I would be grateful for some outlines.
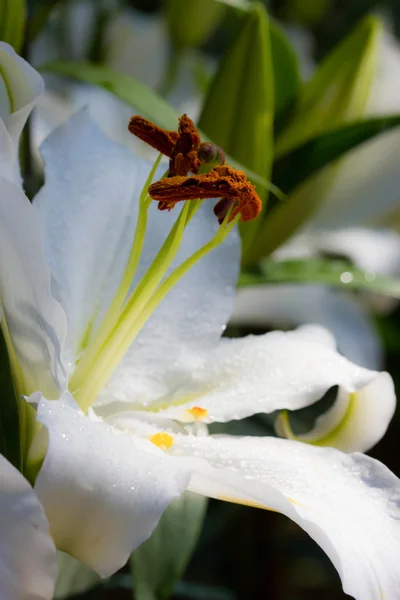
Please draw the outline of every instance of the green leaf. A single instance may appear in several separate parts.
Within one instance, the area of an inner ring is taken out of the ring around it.
[[[94,85],[101,87],[124,101],[141,114],[166,129],[176,130],[179,116],[177,112],[164,100],[149,88],[132,77],[113,70],[107,67],[86,62],[53,61],[42,66],[41,71],[55,73],[66,76]],[[227,154],[227,160],[233,167],[242,169],[251,180],[261,188],[267,190],[271,189],[279,193],[264,176],[264,173],[261,175],[233,160]],[[209,139],[201,133],[203,139]]]
[[[373,78],[375,74],[379,47],[379,41],[382,27],[380,21],[374,17],[370,16],[362,21],[327,57],[320,65],[311,81],[303,86],[295,113],[288,125],[279,136],[276,143],[276,155],[281,156],[296,147],[326,130],[336,128],[344,123],[362,117],[366,106]]]
[[[13,46],[16,51],[20,52],[23,43],[25,30],[25,21],[26,15],[25,0],[0,0],[0,13],[1,17],[0,24],[0,40],[8,43]]]
[[[393,297],[400,298],[400,280],[385,276],[381,276],[371,272],[361,270],[352,266],[348,262],[341,260],[315,259],[302,259],[300,260],[276,261],[269,260],[261,262],[261,273],[257,274],[243,273],[239,281],[239,286],[260,285],[282,283],[321,284],[349,290],[363,290]]]
[[[21,470],[22,464],[22,457],[20,433],[18,403],[15,393],[8,353],[3,334],[0,330],[0,453],[17,468]]]
[[[299,92],[301,83],[297,55],[285,33],[276,21],[270,20],[270,35],[271,51],[274,79],[274,93],[275,97],[274,101],[275,111],[277,115],[288,108],[295,100]]]
[[[43,65],[40,70],[51,72],[71,77],[93,85],[97,85],[110,92],[136,109],[144,116],[152,120],[162,127],[169,129],[176,129],[178,116],[172,107],[164,100],[144,84],[129,76],[113,70],[107,67],[93,64],[86,62],[78,62],[58,61],[59,60]]]
[[[55,600],[62,600],[82,593],[96,586],[100,581],[104,582],[97,573],[96,573],[80,561],[65,553],[57,551],[57,577],[54,596]]]
[[[162,516],[156,529],[150,538],[132,554],[131,563],[133,570],[133,582],[136,600],[162,600],[170,596],[184,571],[193,551],[199,535],[205,514],[208,499],[186,491],[182,496],[172,502]]]
[[[249,13],[242,19],[240,30],[232,46],[227,51],[218,68],[205,99],[198,126],[236,160],[261,176],[268,177],[271,169],[273,153],[273,112],[274,92],[268,16],[263,6],[256,2]],[[255,220],[242,226],[243,251],[245,254],[260,224],[260,220]],[[259,190],[260,195],[266,200],[265,190]]]
[[[344,154],[376,136],[400,125],[400,115],[396,115],[367,119],[345,125],[337,129],[320,135],[298,147],[274,162],[272,181],[285,193],[289,193],[300,183],[333,161],[339,158]]]
[[[252,0],[214,0],[217,2],[224,5],[243,11],[247,11],[251,10]]]
[[[224,3],[213,0],[166,0],[165,7],[165,11],[166,21],[171,41],[174,46],[181,48],[196,47],[202,45],[215,30],[223,16],[225,7]]]
[[[236,596],[234,592],[225,588],[185,582],[183,581],[178,584],[175,591],[179,596],[181,596],[187,600],[236,600]]]
[[[252,248],[250,257],[253,262],[269,255],[284,242],[317,211],[328,189],[334,182],[340,168],[340,163],[335,162],[349,151],[380,134],[400,125],[400,115],[379,117],[348,124],[336,130],[324,133],[274,161],[272,181],[284,192],[291,195],[282,201],[273,199]]]

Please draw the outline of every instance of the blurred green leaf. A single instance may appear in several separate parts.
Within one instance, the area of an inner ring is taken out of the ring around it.
[[[304,2],[304,0],[286,0],[285,7],[283,11],[282,11],[286,20],[293,22],[300,23],[309,27],[311,27],[316,24],[320,20],[330,7],[332,3],[332,0],[312,0],[312,2]]]
[[[218,68],[205,99],[198,126],[237,161],[264,177],[268,178],[271,169],[273,153],[273,114],[274,90],[268,16],[263,6],[256,1],[249,13],[242,20],[240,30],[232,46],[227,50]],[[255,220],[242,226],[243,251],[245,255],[260,224],[260,220]],[[266,190],[259,190],[260,196],[266,201]]]
[[[93,571],[83,563],[69,555],[57,550],[57,577],[54,596],[55,600],[62,600],[82,593],[96,586],[100,581],[104,584],[99,575]]]
[[[320,135],[302,145],[275,161],[273,168],[273,182],[285,193],[290,193],[296,186],[319,170],[349,151],[378,135],[400,125],[400,115],[394,115],[368,119],[344,125],[338,129]]]
[[[1,17],[0,24],[0,40],[8,43],[13,46],[16,52],[20,52],[23,44],[25,31],[25,23],[26,13],[25,0],[0,0],[0,13]]]
[[[209,586],[202,584],[196,584],[182,581],[176,587],[175,593],[182,596],[187,600],[235,600],[236,596],[233,592],[225,588],[219,587]]]
[[[359,25],[333,50],[319,66],[313,78],[303,86],[295,113],[287,126],[278,137],[276,144],[276,155],[281,156],[296,147],[326,130],[332,129],[352,120],[360,118],[364,113],[376,67],[379,47],[379,41],[382,27],[380,21],[374,17],[370,16],[361,21]]]
[[[197,47],[203,44],[213,32],[218,25],[223,16],[225,7],[223,2],[215,0],[166,0],[165,7],[165,11],[166,21],[171,41],[173,45],[179,48]]]
[[[348,262],[341,260],[315,259],[303,259],[299,260],[277,261],[268,260],[260,263],[261,272],[257,274],[243,273],[240,277],[239,286],[249,286],[282,283],[298,283],[327,285],[349,290],[363,290],[393,297],[400,298],[400,280],[385,276],[381,276],[371,272],[361,270],[352,266]]]
[[[132,554],[131,563],[133,570],[133,582],[136,600],[161,600],[169,597],[173,592],[175,586],[181,577],[191,556],[198,538],[204,518],[207,505],[207,498],[186,491],[182,496],[172,502],[162,516],[156,529],[150,538]]]
[[[118,72],[104,66],[97,65],[87,62],[78,62],[58,61],[59,60],[43,65],[40,70],[56,73],[74,78],[90,84],[97,85],[107,90],[134,107],[143,115],[159,124],[162,127],[169,129],[176,129],[178,116],[172,107],[164,100],[144,84],[129,76]]]
[[[274,162],[272,180],[283,192],[291,195],[282,201],[272,199],[256,240],[252,247],[250,258],[254,262],[269,255],[284,242],[313,215],[320,205],[329,186],[334,184],[340,164],[336,162],[349,151],[380,134],[400,125],[400,115],[373,118],[347,124],[335,130],[324,133],[296,148]]]
[[[21,470],[22,464],[22,454],[19,422],[18,403],[14,388],[11,370],[7,349],[3,334],[0,329],[0,453],[17,468]]]
[[[290,158],[284,163],[284,156],[291,152],[322,134],[329,133],[362,116],[368,98],[372,80],[375,72],[381,26],[380,22],[374,17],[367,17],[353,31],[321,64],[314,77],[303,89],[299,97],[297,108],[290,123],[277,138],[275,157],[275,175],[278,181],[292,180],[290,172],[283,173],[289,166]],[[309,162],[304,152],[302,164],[294,167],[301,184],[294,189],[290,186],[292,194],[285,202],[275,203],[262,223],[249,253],[245,257],[246,265],[270,254],[283,243],[318,210],[335,179],[339,165],[335,163],[323,170],[318,165],[318,160],[315,153],[309,165],[310,171],[317,169],[314,175],[305,181],[299,170]],[[318,147],[319,151],[333,140],[329,137]],[[297,160],[303,151],[299,148],[299,154],[294,156]],[[362,137],[359,129],[356,134]],[[277,164],[281,158],[283,163]],[[338,142],[339,135],[334,141]]]
[[[270,33],[271,53],[274,77],[275,112],[277,115],[286,109],[293,103],[299,92],[301,83],[297,56],[295,51],[282,28],[276,22],[271,20],[270,23]]]
[[[50,72],[74,78],[87,83],[101,87],[124,101],[141,114],[166,129],[177,130],[179,114],[163,99],[149,88],[132,77],[123,74],[106,67],[85,62],[53,61],[42,66],[40,70],[46,72]],[[227,154],[227,160],[233,167],[242,169],[251,180],[261,188],[268,190],[272,189],[275,193],[279,193],[264,176],[257,173],[233,160]],[[203,140],[208,136],[202,135]]]

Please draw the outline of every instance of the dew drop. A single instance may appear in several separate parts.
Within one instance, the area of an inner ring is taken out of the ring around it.
[[[353,274],[345,271],[346,272],[341,273],[340,277],[340,281],[345,284],[351,283],[353,280]]]

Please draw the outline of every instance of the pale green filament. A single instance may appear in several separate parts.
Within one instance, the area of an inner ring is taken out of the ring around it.
[[[200,201],[193,201],[185,203],[179,216],[149,269],[133,292],[130,298],[127,298],[132,281],[138,265],[145,237],[147,221],[147,213],[151,200],[147,195],[147,191],[158,165],[159,159],[151,171],[142,192],[136,229],[131,251],[122,280],[114,298],[99,329],[89,343],[70,380],[70,389],[78,401],[83,398],[86,406],[87,388],[92,386],[88,380],[93,378],[93,371],[104,352],[104,348],[109,346],[109,339],[118,340],[121,335],[121,327],[125,330],[131,326],[153,294],[165,276],[179,249],[185,228],[200,205]]]
[[[75,392],[75,397],[83,409],[87,410],[111,375],[148,319],[160,303],[177,283],[194,265],[215,248],[221,244],[239,219],[239,214],[230,224],[228,215],[212,239],[187,259],[168,276],[162,281],[166,271],[165,266],[161,264],[162,258],[167,258],[168,266],[171,264],[170,255],[160,251],[148,272],[142,280],[132,296],[127,302],[113,331],[104,345],[79,388]],[[169,240],[167,250],[176,253],[176,242],[179,247],[185,227],[187,223],[188,213],[194,214],[195,208],[192,203],[186,202],[179,217],[166,241],[175,229],[175,239]]]
[[[160,154],[151,170],[140,195],[138,215],[134,238],[123,276],[114,297],[98,330],[90,341],[87,347],[83,347],[83,356],[78,365],[70,381],[70,386],[79,386],[79,381],[81,376],[94,361],[103,344],[114,328],[119,317],[123,305],[128,295],[140,258],[144,242],[147,224],[147,216],[149,207],[152,201],[147,192],[162,157],[162,154]]]

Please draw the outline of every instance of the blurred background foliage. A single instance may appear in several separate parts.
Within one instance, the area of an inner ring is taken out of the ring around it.
[[[314,542],[292,522],[279,514],[210,500],[202,530],[193,555],[173,593],[174,599],[229,600],[339,600],[345,597],[333,566]],[[171,91],[176,81],[180,50],[194,48],[203,52],[190,63],[197,87],[204,92],[208,87],[212,75],[206,65],[208,59],[218,60],[238,36],[240,18],[238,14],[211,0],[176,1],[149,0],[28,0],[27,37],[24,49],[25,56],[40,63],[56,58],[88,60],[100,64],[108,60],[109,45],[108,24],[123,10],[134,9],[136,18],[162,15],[169,24],[171,58],[162,77],[153,87],[171,102]],[[400,37],[400,6],[397,0],[264,0],[266,10],[285,28],[295,28],[299,35],[299,44],[306,43],[309,59],[318,62],[342,40],[363,17],[373,11],[377,12],[396,35]],[[393,376],[400,396],[400,309],[396,308],[390,313],[374,317],[385,348],[385,366]],[[84,600],[132,598],[132,586],[128,567],[107,582],[97,583],[88,591],[72,597]],[[400,417],[398,412],[386,436],[371,453],[400,476],[399,440],[400,434]],[[271,417],[257,416],[234,425],[230,432],[248,435],[273,435],[273,421]],[[70,22],[70,8],[73,3],[83,5],[85,10],[95,9],[92,23],[77,43],[76,38],[80,28],[79,21]],[[54,31],[58,49],[50,52],[47,42],[36,58],[35,47],[48,30]],[[229,336],[265,332],[265,328],[234,325],[228,330]],[[138,600],[168,597],[170,590],[159,591],[155,597],[139,587]],[[207,11],[207,20],[201,20],[196,17],[196,11]],[[172,535],[166,526],[163,534],[169,539]],[[55,82],[55,89],[62,90],[62,84]],[[133,560],[134,571],[140,561]],[[162,563],[162,549],[157,560]],[[143,53],[152,49],[144,45]],[[154,578],[158,570],[154,564]],[[304,415],[303,424],[309,416]]]

